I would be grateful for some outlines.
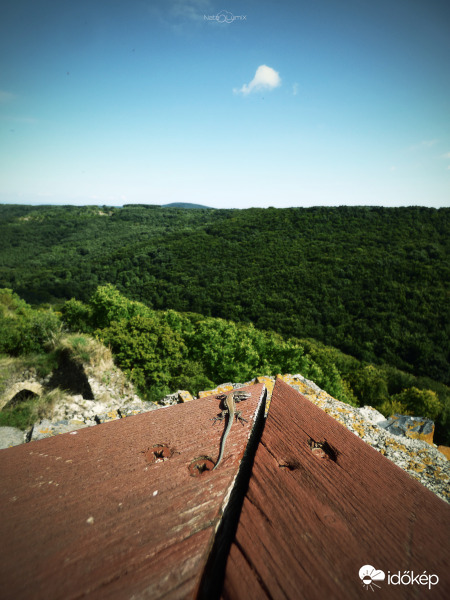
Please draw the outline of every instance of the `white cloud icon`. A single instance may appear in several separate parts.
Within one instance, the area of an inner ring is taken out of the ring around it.
[[[232,23],[234,19],[234,15],[228,11],[224,10],[221,10],[216,16],[216,20],[221,23],[225,22],[228,23]]]
[[[373,582],[378,581],[384,581],[385,577],[385,573],[383,571],[375,569],[372,565],[365,565],[359,569],[359,576],[367,590],[370,586],[373,592],[373,586],[380,587]]]

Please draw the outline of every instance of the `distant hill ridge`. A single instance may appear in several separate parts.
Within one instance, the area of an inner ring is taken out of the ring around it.
[[[210,207],[203,205],[192,203],[176,202],[175,202],[167,204],[161,206],[164,208],[174,208],[195,209],[204,209],[215,210],[211,207]]]
[[[157,209],[166,208],[171,208],[194,209],[200,209],[217,210],[210,207],[203,205],[193,203],[181,202],[175,202],[167,204],[162,205],[156,204],[149,204],[141,203],[143,204],[136,203],[126,204],[121,207],[113,207],[116,208],[123,208],[127,209],[138,208],[136,209],[143,208]]]

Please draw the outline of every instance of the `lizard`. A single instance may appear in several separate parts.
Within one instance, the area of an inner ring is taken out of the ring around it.
[[[224,419],[227,414],[228,418],[227,424],[221,443],[220,451],[218,459],[212,470],[216,469],[219,465],[222,459],[227,438],[233,422],[234,417],[242,422],[248,422],[241,416],[241,412],[236,410],[236,403],[237,403],[248,398],[252,395],[241,391],[232,390],[226,394],[222,394],[216,398],[223,400],[225,408],[220,415],[213,418],[215,424],[216,421]]]

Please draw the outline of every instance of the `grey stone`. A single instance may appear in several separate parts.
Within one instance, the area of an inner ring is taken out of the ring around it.
[[[314,393],[318,394],[323,391],[312,381],[307,379],[301,375],[297,374],[292,377],[300,381],[312,389]]]
[[[394,435],[401,436],[405,436],[411,432],[421,435],[428,435],[434,433],[434,423],[432,420],[421,417],[414,417],[412,416],[395,414],[390,418],[378,424],[382,428]]]
[[[151,402],[138,402],[140,403],[135,403],[124,406],[120,408],[120,412],[123,417],[133,416],[139,414],[150,411],[160,408],[158,405]]]
[[[95,416],[95,420],[97,424],[99,424],[114,420],[120,419],[121,417],[121,411],[115,410],[111,410],[111,411],[104,413],[98,414]]]
[[[52,422],[47,419],[43,419],[40,423],[34,425],[30,442],[35,441],[56,435],[71,432],[87,426],[84,421],[72,420],[63,420],[56,422]]]
[[[43,389],[41,384],[29,380],[27,381],[20,381],[11,386],[3,395],[0,399],[0,409],[2,409],[6,406],[12,406],[24,400],[42,395]]]
[[[25,439],[25,433],[18,428],[10,427],[0,427],[0,449],[4,449],[24,443]]]
[[[359,409],[360,414],[368,421],[373,424],[381,426],[381,423],[385,421],[385,417],[380,412],[373,408],[369,406],[365,406]]]
[[[174,405],[178,403],[178,393],[174,393],[172,394],[167,395],[159,401],[164,406]]]

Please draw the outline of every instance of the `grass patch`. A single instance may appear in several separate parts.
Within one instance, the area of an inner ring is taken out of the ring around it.
[[[45,418],[52,418],[54,406],[65,399],[65,394],[58,388],[57,388],[37,398],[32,398],[25,400],[10,407],[7,407],[0,411],[0,426],[5,426],[14,427],[23,430],[27,430],[35,423]]]
[[[84,364],[87,364],[98,367],[107,365],[112,366],[113,362],[111,351],[93,337],[77,333],[67,335],[61,338],[56,348],[57,353],[67,349],[73,359]]]
[[[22,371],[26,370],[35,369],[37,377],[43,378],[50,374],[56,367],[58,363],[58,354],[55,350],[49,353],[28,355],[20,357],[19,362],[21,363],[20,367]]]
[[[34,411],[32,401],[28,401],[9,409],[5,409],[0,412],[0,426],[5,427],[14,427],[23,430],[29,429],[35,421],[34,416]]]

